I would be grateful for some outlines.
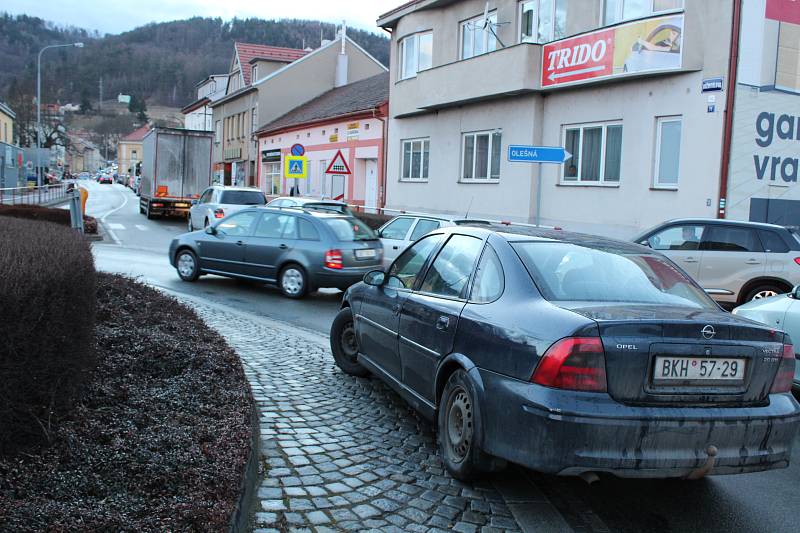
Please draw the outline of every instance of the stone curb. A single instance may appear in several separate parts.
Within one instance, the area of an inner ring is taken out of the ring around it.
[[[256,506],[258,485],[260,481],[259,468],[259,454],[260,434],[259,425],[260,415],[258,407],[254,400],[251,421],[252,429],[250,447],[240,490],[240,495],[231,518],[230,533],[245,533],[252,530],[251,520]]]

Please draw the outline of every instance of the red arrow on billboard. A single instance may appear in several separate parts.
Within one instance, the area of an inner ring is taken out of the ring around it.
[[[338,150],[337,153],[327,168],[325,172],[326,174],[345,175],[350,175],[351,171],[345,159],[341,150]]]

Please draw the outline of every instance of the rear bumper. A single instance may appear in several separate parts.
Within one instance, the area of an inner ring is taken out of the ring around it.
[[[484,433],[483,448],[489,453],[543,472],[564,475],[575,475],[585,472],[606,472],[623,477],[685,477],[706,463],[708,446],[714,446],[719,450],[711,474],[730,474],[760,471],[788,467],[792,444],[800,424],[800,406],[790,394],[770,395],[770,405],[762,407],[722,408],[679,408],[626,406],[615,401],[606,394],[558,391],[479,370],[485,392],[481,408]]]
[[[368,265],[370,266],[337,270],[325,268],[319,271],[313,276],[312,283],[315,287],[322,288],[336,288],[341,290],[345,290],[349,287],[363,280],[365,274],[374,270],[382,268],[380,264]]]
[[[145,198],[141,198],[140,203],[143,208],[147,209],[154,214],[173,214],[188,215],[191,205],[191,200],[169,199],[155,198],[149,199]]]

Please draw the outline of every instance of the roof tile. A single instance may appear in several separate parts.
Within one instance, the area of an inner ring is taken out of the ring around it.
[[[280,117],[260,128],[258,133],[265,133],[317,121],[375,108],[388,101],[389,97],[389,73],[385,72],[329,91],[308,102],[297,107]]]
[[[235,42],[235,46],[238,56],[245,86],[250,86],[252,66],[250,62],[253,58],[289,63],[301,58],[307,54],[306,50],[298,49],[256,44]]]

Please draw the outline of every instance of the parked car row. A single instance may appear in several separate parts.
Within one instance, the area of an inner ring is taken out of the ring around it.
[[[331,326],[330,339],[334,360],[343,372],[356,376],[376,375],[436,425],[440,454],[449,473],[462,480],[502,467],[508,460],[552,474],[592,476],[602,471],[624,477],[678,477],[694,479],[710,474],[746,473],[787,467],[800,421],[800,406],[791,394],[793,381],[800,385],[792,339],[782,329],[800,329],[800,288],[785,296],[771,296],[800,284],[800,242],[794,232],[772,225],[695,219],[671,221],[638,236],[633,243],[555,230],[424,215],[399,215],[374,232],[341,203],[282,197],[266,204],[262,193],[253,189],[210,187],[190,209],[189,232],[173,240],[168,257],[182,279],[192,282],[205,273],[254,280],[277,286],[284,295],[294,299],[323,286],[345,290],[341,310]],[[754,300],[727,314],[718,303],[734,304]]]
[[[710,474],[735,474],[787,467],[800,421],[800,406],[790,393],[796,357],[790,337],[777,329],[724,312],[695,281],[659,252],[641,245],[583,235],[521,227],[460,225],[431,231],[402,252],[386,271],[378,268],[344,293],[341,310],[331,326],[330,339],[334,360],[343,372],[357,376],[376,375],[436,425],[440,454],[449,473],[464,480],[511,461],[548,474],[590,476],[605,472],[624,477],[677,477],[695,479]]]

